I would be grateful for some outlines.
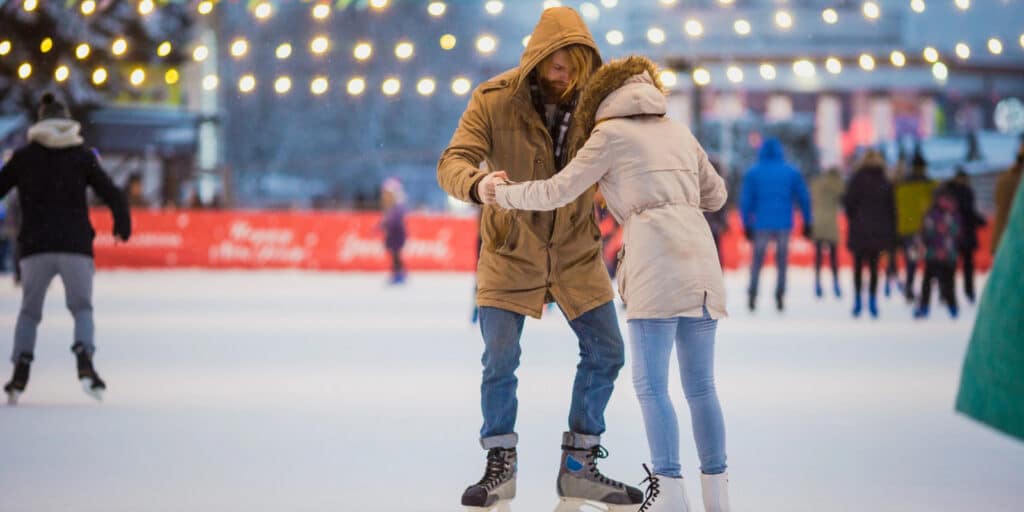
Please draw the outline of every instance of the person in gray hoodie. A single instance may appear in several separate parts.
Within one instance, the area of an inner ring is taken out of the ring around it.
[[[617,278],[628,321],[635,388],[640,403],[654,469],[647,469],[647,497],[640,511],[690,511],[681,474],[678,421],[668,395],[668,373],[672,348],[676,348],[684,391],[690,409],[700,464],[705,511],[729,511],[724,421],[713,377],[714,344],[718,319],[727,316],[723,275],[712,234],[702,212],[719,210],[727,200],[726,186],[697,140],[685,126],[666,117],[666,99],[660,85],[656,66],[646,58],[634,56],[602,66],[585,88],[577,112],[585,135],[569,147],[578,151],[563,171],[546,180],[495,184],[495,202],[504,209],[540,211],[558,208],[598,185],[614,218],[624,227],[624,241]]]
[[[95,153],[83,145],[79,124],[71,119],[66,105],[47,92],[38,111],[39,121],[28,129],[28,144],[16,151],[0,172],[0,199],[16,187],[22,210],[22,221],[18,236],[23,297],[16,325],[11,361],[15,365],[12,378],[4,387],[10,404],[15,404],[27,385],[46,291],[54,277],[60,276],[64,285],[67,306],[74,319],[74,342],[71,349],[77,360],[78,376],[86,392],[99,400],[106,386],[94,368],[92,360],[95,351],[92,294],[94,270],[93,251],[94,230],[90,222],[86,188],[92,188],[111,209],[114,219],[113,235],[126,242],[131,234],[131,220],[126,200],[101,167]]]

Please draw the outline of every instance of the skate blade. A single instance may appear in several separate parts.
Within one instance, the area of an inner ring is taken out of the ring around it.
[[[555,507],[555,512],[636,512],[640,505],[620,505],[604,503],[581,498],[565,497],[559,497],[559,504]]]
[[[463,508],[465,512],[512,512],[511,504],[514,499],[500,499],[490,506],[482,507],[464,506]]]
[[[84,392],[91,397],[100,402],[104,401],[103,400],[103,389],[97,388],[94,389],[92,386],[93,382],[91,378],[84,378],[79,382],[81,382]]]
[[[7,406],[17,406],[19,398],[21,393],[17,391],[11,391],[7,393]]]

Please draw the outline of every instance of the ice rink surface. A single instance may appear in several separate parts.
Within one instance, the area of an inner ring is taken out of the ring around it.
[[[470,320],[472,276],[457,274],[414,274],[405,287],[388,287],[382,274],[327,274],[292,272],[107,272],[97,275],[95,300],[98,340],[97,367],[110,388],[102,405],[85,396],[75,379],[71,327],[59,283],[51,286],[30,385],[18,408],[0,407],[0,512],[69,511],[460,511],[460,492],[483,473],[484,453],[477,444],[481,340]],[[961,362],[973,323],[973,306],[956,322],[938,310],[928,322],[914,322],[902,299],[883,300],[881,320],[851,319],[849,289],[844,299],[814,300],[808,271],[791,272],[788,312],[779,315],[764,295],[754,316],[743,309],[746,272],[727,276],[732,317],[719,323],[717,383],[726,418],[733,508],[738,511],[920,511],[1007,512],[1024,510],[1024,446],[953,412]],[[555,478],[577,352],[575,339],[561,315],[554,310],[538,321],[527,320],[520,380],[518,497],[507,510],[534,512],[556,509]],[[607,413],[608,430],[603,440],[612,456],[599,465],[609,476],[637,484],[648,456],[640,413],[632,388],[628,359]],[[700,493],[689,422],[673,360],[672,393],[680,415],[688,493],[699,511]],[[21,295],[6,280],[0,284],[0,347],[6,360]],[[769,269],[762,286],[770,291],[775,273]],[[10,364],[2,364],[3,381],[10,377]]]

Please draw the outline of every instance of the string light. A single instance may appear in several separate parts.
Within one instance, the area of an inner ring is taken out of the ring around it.
[[[141,0],[138,5],[138,11],[142,16],[147,16],[153,12],[155,6],[153,0]]]
[[[1022,48],[1024,48],[1024,33],[1022,33],[1019,38],[1019,43]]]
[[[606,33],[606,39],[608,43],[614,46],[621,45],[624,41],[624,36],[622,32],[618,30],[612,30]],[[1024,38],[1024,36],[1021,37]],[[1021,40],[1024,41],[1024,39]]]
[[[317,76],[311,81],[310,86],[310,91],[315,95],[321,95],[327,92],[329,88],[329,82],[326,77],[321,76]]]
[[[360,77],[356,77],[349,80],[346,87],[347,93],[352,96],[356,96],[360,95],[365,91],[366,85],[365,79]]]
[[[496,49],[497,45],[497,40],[492,36],[488,35],[484,35],[479,37],[476,41],[476,47],[479,52],[483,54],[489,54],[493,53]]]
[[[670,89],[676,87],[678,83],[678,76],[674,71],[670,70],[662,70],[659,74],[659,79],[663,86]]]
[[[594,4],[590,2],[583,2],[579,8],[581,15],[587,20],[592,22],[598,20],[600,16],[600,9]]]
[[[129,74],[129,80],[131,84],[136,87],[141,86],[145,81],[146,76],[145,71],[141,68],[136,68]]]
[[[557,7],[559,7],[563,4],[558,0],[545,0],[543,4],[543,9],[545,10]]]
[[[311,41],[310,45],[310,49],[313,54],[321,55],[327,52],[329,48],[329,39],[325,36],[317,36]]]
[[[377,10],[382,10],[387,8],[389,4],[389,0],[370,0],[370,6]]]
[[[903,67],[906,63],[906,56],[902,52],[897,50],[890,53],[890,60],[892,64],[896,67]]]
[[[82,60],[87,59],[91,52],[90,46],[86,43],[82,43],[77,46],[75,50],[75,54],[77,59]]]
[[[254,10],[254,15],[257,19],[262,20],[266,20],[272,15],[273,11],[271,4],[268,2],[260,2]]]
[[[528,45],[531,39],[531,35],[525,35],[521,42],[523,47],[526,48]]]
[[[665,42],[666,36],[665,32],[659,28],[650,28],[647,32],[647,37],[650,42],[654,44],[661,44]]]
[[[180,75],[176,69],[172,68],[167,70],[164,77],[165,81],[168,85],[173,85],[179,81]]]
[[[868,54],[861,54],[859,58],[859,63],[860,67],[866,71],[870,71],[874,70],[876,63],[874,57]]]
[[[293,49],[291,43],[282,43],[277,47],[275,51],[275,55],[277,59],[282,60],[289,58],[291,56]]]
[[[471,81],[464,77],[458,77],[453,80],[451,88],[453,93],[460,96],[463,96],[470,92],[472,85]]]
[[[242,76],[239,80],[238,85],[239,90],[244,93],[249,93],[253,91],[256,86],[256,82],[255,77],[251,74],[247,74]]]
[[[399,79],[395,77],[388,77],[382,84],[382,92],[387,96],[392,96],[396,95],[400,92],[401,88],[401,83]]]
[[[81,11],[84,16],[89,16],[94,13],[96,8],[96,4],[94,0],[86,0],[81,3],[80,8]]]
[[[94,85],[99,86],[105,83],[108,77],[108,74],[105,68],[101,67],[97,67],[93,72],[91,78]]]
[[[356,45],[353,50],[353,57],[360,61],[364,61],[368,59],[372,56],[372,45],[369,43],[363,42]]]
[[[275,91],[280,95],[287,94],[291,90],[292,84],[290,77],[286,76],[280,76],[275,80],[274,87]]]
[[[696,38],[701,36],[704,32],[704,28],[701,22],[695,19],[688,19],[684,25],[684,29],[687,34],[691,37]]]
[[[948,68],[944,63],[940,62],[935,62],[932,67],[932,73],[935,78],[941,81],[947,80],[948,76]]]
[[[733,26],[736,33],[742,36],[750,35],[752,28],[750,22],[744,19],[739,20],[735,21]]]
[[[434,17],[440,17],[444,15],[448,6],[444,2],[436,1],[430,3],[427,9],[429,14]]]
[[[435,91],[436,87],[436,83],[433,79],[429,78],[422,78],[417,84],[417,91],[420,95],[425,96],[432,95]]]
[[[764,63],[759,66],[759,72],[761,76],[764,80],[771,81],[776,79],[777,73],[775,68],[772,64]]]
[[[693,81],[699,86],[704,86],[708,85],[711,81],[711,76],[709,71],[704,68],[699,67],[694,70],[693,75]]]
[[[737,66],[731,66],[727,68],[726,75],[728,80],[733,83],[738,84],[742,82],[744,78],[744,74],[741,68]]]
[[[491,0],[486,2],[484,6],[486,12],[491,15],[495,16],[500,14],[504,9],[504,3],[499,0]]]
[[[662,5],[667,7],[672,6],[676,4],[678,0],[659,0]]]
[[[170,42],[164,40],[158,47],[157,51],[157,55],[161,57],[166,57],[170,54],[172,50],[172,46]]]
[[[232,42],[230,52],[235,59],[245,56],[248,50],[248,42],[243,38],[237,38]]]
[[[440,39],[439,43],[441,48],[445,50],[451,50],[455,48],[457,41],[456,37],[451,34],[444,34]]]
[[[5,56],[10,53],[12,46],[11,42],[8,40],[0,41],[0,56]]]
[[[54,74],[55,80],[58,82],[64,82],[69,76],[70,72],[69,68],[65,65],[60,65],[62,66],[57,67]]]
[[[960,59],[965,60],[969,58],[971,53],[968,45],[962,42],[955,45],[955,53]]]
[[[926,5],[924,0],[911,0],[910,6],[913,11],[917,13],[923,13],[926,9]]]
[[[997,55],[1001,54],[1003,50],[1003,44],[999,39],[995,38],[989,38],[987,45],[989,50],[991,54]]]
[[[208,58],[209,54],[209,49],[204,45],[200,45],[194,48],[192,56],[194,61],[199,62],[203,62]]]
[[[203,78],[202,85],[203,89],[209,91],[215,90],[219,84],[219,78],[214,74],[208,74]]]
[[[791,14],[787,11],[783,10],[778,10],[775,15],[775,22],[778,27],[784,30],[790,29],[793,25],[793,19]]]
[[[923,51],[923,56],[926,61],[930,63],[936,63],[939,58],[939,54],[937,50],[933,47],[928,46]]]
[[[805,59],[801,59],[794,62],[793,67],[793,71],[798,77],[805,78],[813,77],[816,73],[815,65],[809,60]]]
[[[839,18],[836,9],[828,8],[822,11],[822,17],[824,22],[828,24],[836,24]]]
[[[319,3],[313,7],[311,12],[313,17],[318,20],[324,20],[329,17],[331,13],[331,9],[329,5],[324,3]]]
[[[124,55],[127,50],[127,41],[122,38],[117,38],[112,44],[111,50],[114,55],[119,57]]]
[[[207,15],[211,13],[213,9],[213,2],[204,0],[200,2],[197,6],[197,12],[201,15]]]
[[[40,53],[47,53],[51,51],[53,47],[53,42],[52,38],[48,37],[43,39],[40,45]]]
[[[616,7],[618,4],[618,0],[601,0],[601,4],[606,8],[610,9]]]
[[[27,12],[31,12],[35,10],[38,6],[38,0],[24,0],[23,5],[23,9]]]
[[[401,60],[407,60],[413,56],[414,52],[414,45],[408,41],[404,41],[397,44],[394,51],[396,57]]]
[[[881,10],[878,4],[873,1],[868,1],[863,3],[862,7],[862,11],[865,17],[872,20],[875,20],[879,18],[881,14]]]
[[[966,11],[970,8],[970,0],[955,0],[955,4],[958,9]]]
[[[837,75],[841,73],[842,69],[842,64],[839,58],[831,57],[826,60],[825,65],[827,71],[832,74]]]

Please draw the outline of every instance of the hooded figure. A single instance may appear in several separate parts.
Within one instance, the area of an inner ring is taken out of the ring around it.
[[[126,241],[131,235],[131,218],[123,196],[104,171],[93,151],[84,147],[79,124],[69,118],[67,107],[47,92],[39,109],[39,122],[30,127],[28,134],[29,143],[18,150],[0,171],[0,198],[16,187],[23,213],[19,239],[23,300],[16,326],[12,360],[15,364],[14,376],[5,388],[11,402],[15,402],[27,383],[46,291],[53,278],[59,275],[63,281],[68,305],[75,322],[73,351],[78,359],[78,374],[88,392],[99,399],[106,386],[92,367],[92,356],[95,350],[93,316],[91,299],[94,268],[92,256],[94,232],[90,219],[85,189],[92,188],[110,208],[114,218],[114,237]]]
[[[577,368],[569,416],[569,431],[564,433],[557,489],[560,497],[623,505],[640,504],[642,492],[600,474],[595,462],[606,455],[599,438],[605,429],[604,412],[624,360],[624,344],[619,330],[613,292],[601,256],[601,234],[596,221],[593,188],[552,212],[509,212],[494,205],[494,187],[500,175],[519,181],[554,177],[570,159],[570,141],[579,140],[586,132],[575,114],[580,90],[601,63],[597,45],[579,14],[569,7],[556,7],[543,11],[518,66],[482,83],[474,92],[454,134],[438,163],[437,176],[441,188],[457,199],[484,205],[480,223],[481,247],[478,263],[476,300],[484,345],[481,405],[484,419],[479,438],[489,460],[483,478],[463,493],[462,505],[484,507],[515,495],[517,435],[514,430],[517,411],[516,378],[525,315],[540,317],[546,303],[556,301],[579,339],[581,361]]]
[[[573,201],[597,184],[612,214],[623,227],[624,239],[617,276],[620,294],[626,306],[634,365],[633,376],[647,431],[654,471],[647,476],[651,484],[644,510],[688,510],[680,472],[677,419],[668,400],[667,379],[671,350],[679,339],[678,349],[690,362],[681,369],[701,459],[702,481],[707,510],[728,510],[724,423],[713,381],[713,346],[718,319],[727,316],[723,276],[712,234],[702,212],[719,210],[728,199],[724,181],[711,165],[703,148],[685,126],[665,117],[667,101],[658,81],[657,67],[646,58],[632,57],[603,66],[587,86],[579,103],[578,118],[589,137],[567,167],[550,179],[497,185],[497,201],[503,208],[523,210],[551,210]]]

